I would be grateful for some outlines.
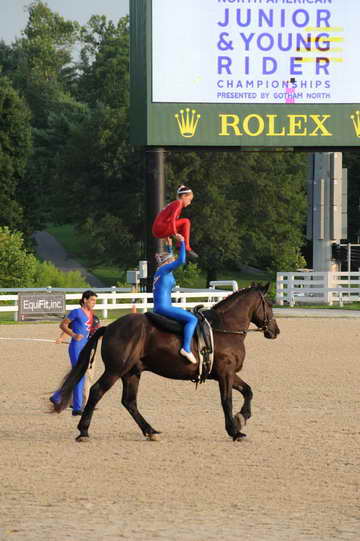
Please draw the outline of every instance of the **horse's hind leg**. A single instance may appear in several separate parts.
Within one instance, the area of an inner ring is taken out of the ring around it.
[[[152,428],[142,416],[138,410],[137,403],[137,396],[138,390],[141,374],[140,372],[134,372],[122,377],[123,384],[122,403],[123,405],[128,411],[140,428],[145,437],[161,433]]]
[[[91,388],[89,398],[86,405],[83,413],[79,422],[78,427],[80,434],[76,439],[78,441],[84,441],[83,438],[88,438],[89,436],[88,431],[93,413],[96,405],[102,397],[112,386],[118,379],[119,375],[115,373],[105,372]]]
[[[245,421],[251,417],[251,403],[253,396],[252,390],[250,386],[238,376],[235,373],[232,387],[241,393],[244,399],[243,405],[239,413],[244,417]]]

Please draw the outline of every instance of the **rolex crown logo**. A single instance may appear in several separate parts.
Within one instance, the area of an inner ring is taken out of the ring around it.
[[[201,116],[195,109],[191,110],[187,107],[185,110],[181,109],[179,114],[178,112],[174,115],[177,121],[181,135],[186,138],[190,138],[194,136],[198,125],[199,120]]]
[[[356,111],[356,113],[352,115],[351,116],[350,118],[352,119],[356,135],[356,136],[360,138],[360,111]]]

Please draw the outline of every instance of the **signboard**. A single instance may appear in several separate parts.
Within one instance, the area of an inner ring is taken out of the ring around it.
[[[310,147],[339,148],[360,146],[360,74],[357,57],[360,49],[360,33],[357,28],[360,15],[360,2],[356,0],[342,0],[176,0],[131,0],[130,5],[131,47],[131,139],[134,144],[164,146]]]
[[[292,2],[254,1],[241,2],[212,0],[182,0],[176,3],[165,0],[152,0],[152,97],[154,102],[221,103],[306,103],[313,104],[336,103],[357,103],[359,99],[360,75],[358,71],[358,55],[360,40],[358,24],[360,12],[359,2],[348,0],[344,10],[344,0],[333,0]]]
[[[61,293],[34,292],[27,293],[18,293],[18,321],[49,320],[63,318],[66,311],[66,307],[65,294]]]

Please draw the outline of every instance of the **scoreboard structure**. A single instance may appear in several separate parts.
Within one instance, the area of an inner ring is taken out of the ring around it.
[[[343,0],[326,0],[295,2],[284,0],[150,0],[130,0],[131,70],[130,110],[131,114],[131,143],[135,145],[163,147],[218,147],[312,149],[340,149],[360,147],[360,72],[358,68],[360,4],[358,0],[346,0],[346,11]]]

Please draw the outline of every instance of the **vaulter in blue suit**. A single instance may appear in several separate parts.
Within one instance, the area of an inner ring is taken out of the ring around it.
[[[191,350],[191,343],[193,335],[197,325],[197,318],[191,313],[183,309],[177,307],[173,307],[171,301],[171,292],[176,283],[172,272],[186,262],[186,254],[184,238],[179,233],[175,236],[180,243],[180,250],[178,258],[176,260],[171,252],[156,254],[156,258],[159,265],[154,277],[153,288],[154,312],[178,321],[184,323],[183,345],[179,353],[186,358],[189,362],[196,364],[196,359]]]
[[[94,315],[93,310],[95,306],[97,294],[90,290],[84,292],[80,301],[80,307],[70,311],[60,324],[60,327],[63,332],[71,337],[71,341],[69,347],[69,355],[72,367],[76,365],[81,351],[87,342],[94,323]],[[78,415],[82,414],[83,400],[84,377],[74,386],[73,397],[73,415]],[[60,394],[57,390],[49,399],[54,403],[59,402]]]

